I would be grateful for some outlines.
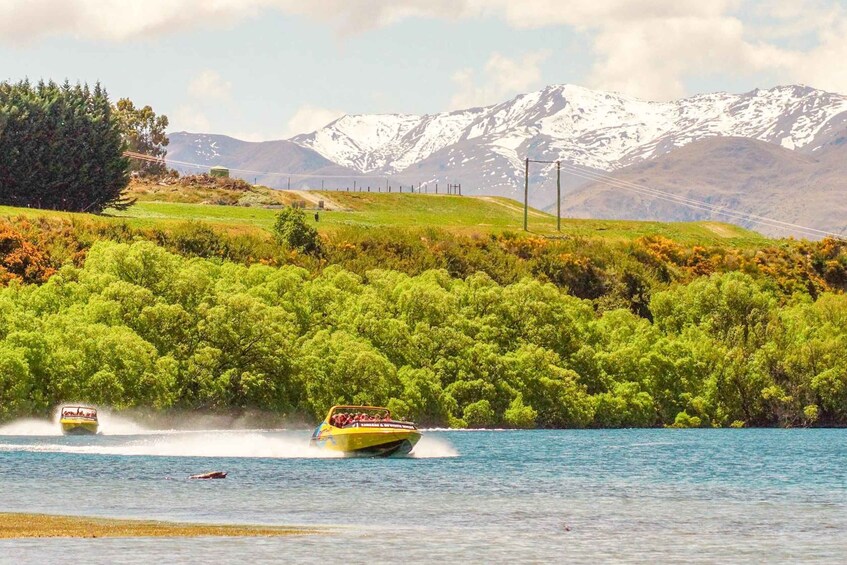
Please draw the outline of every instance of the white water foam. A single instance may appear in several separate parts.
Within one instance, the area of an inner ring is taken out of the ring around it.
[[[99,445],[95,443],[86,445],[40,444],[0,444],[0,451],[18,451],[131,456],[203,457],[218,458],[321,458],[342,457],[340,453],[312,448],[304,438],[282,437],[259,433],[232,432],[228,433],[206,432],[197,432],[185,435],[174,434],[136,439],[117,445]]]
[[[221,458],[343,458],[343,453],[310,447],[307,438],[290,434],[286,437],[266,432],[218,431],[167,432],[163,434],[148,431],[141,437],[128,438],[124,443],[102,445],[94,438],[85,445],[53,443],[0,443],[0,451],[15,451],[128,456],[198,457]],[[424,435],[409,457],[421,459],[457,457],[459,452],[445,440]],[[4,427],[15,431],[14,435],[24,436],[28,435],[37,436],[58,435],[54,433],[43,433],[49,424],[42,421],[21,421]]]
[[[59,408],[51,420],[41,419],[22,419],[0,426],[0,436],[58,436],[62,435],[59,419]],[[119,416],[107,410],[98,410],[99,432],[104,435],[133,435],[155,433],[125,417]]]
[[[48,420],[26,419],[22,419],[0,426],[0,436],[57,436],[62,434],[58,424]]]
[[[447,441],[441,438],[437,438],[424,434],[414,448],[410,457],[421,459],[428,458],[443,458],[456,457],[459,455],[457,450]]]
[[[125,417],[115,415],[107,410],[98,410],[99,432],[105,435],[134,435],[152,433],[157,433],[146,428]]]

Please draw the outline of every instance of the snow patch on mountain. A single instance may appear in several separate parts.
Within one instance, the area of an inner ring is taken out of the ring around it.
[[[374,115],[352,115],[344,116],[315,132],[294,137],[291,141],[316,151],[334,162],[364,172],[397,172],[456,142],[480,110],[461,111],[423,116],[388,114]]]
[[[365,173],[375,172],[393,174],[403,171],[448,147],[459,144],[469,159],[474,151],[502,155],[519,172],[522,160],[528,154],[536,158],[559,159],[594,169],[614,170],[645,159],[651,159],[697,140],[717,136],[739,136],[770,142],[792,149],[800,148],[811,142],[830,120],[847,109],[847,97],[802,86],[786,86],[740,94],[716,93],[699,95],[671,102],[650,102],[615,93],[596,91],[572,85],[555,85],[488,107],[424,116],[390,114],[345,116],[313,133],[297,136],[291,141],[316,151],[331,161]]]

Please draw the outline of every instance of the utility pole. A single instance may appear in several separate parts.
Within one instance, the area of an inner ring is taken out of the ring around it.
[[[321,183],[321,190],[324,190],[324,180],[322,180]]]
[[[529,156],[525,160],[525,195],[524,218],[524,231],[528,231],[528,187],[529,181],[528,177],[529,173]]]
[[[289,191],[291,188],[291,180],[289,176],[288,178],[288,185],[287,187]]]
[[[561,232],[561,210],[560,206],[561,186],[560,161],[556,160],[557,170],[557,231]]]

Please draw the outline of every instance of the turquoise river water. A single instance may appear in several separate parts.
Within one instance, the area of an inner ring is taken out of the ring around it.
[[[0,561],[17,563],[86,562],[156,563],[309,562],[366,563],[469,562],[838,562],[847,562],[847,430],[427,431],[414,457],[393,459],[326,458],[306,447],[309,431],[234,431],[150,432],[116,421],[97,437],[61,437],[48,423],[23,422],[0,428],[0,510],[219,523],[320,526],[326,533],[283,538],[105,539],[0,540]],[[228,471],[226,480],[188,481],[187,475],[212,470]]]

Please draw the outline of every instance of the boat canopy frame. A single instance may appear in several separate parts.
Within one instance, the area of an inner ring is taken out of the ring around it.
[[[92,406],[80,405],[64,405],[59,410],[60,417],[71,417],[98,420],[98,412],[96,408]],[[83,411],[87,413],[94,413],[90,416],[82,415],[79,411]]]
[[[336,412],[343,412],[349,410],[359,412],[371,412],[378,411],[384,413],[386,419],[391,419],[391,411],[385,407],[362,405],[336,405],[329,409],[326,419],[328,422]]]

